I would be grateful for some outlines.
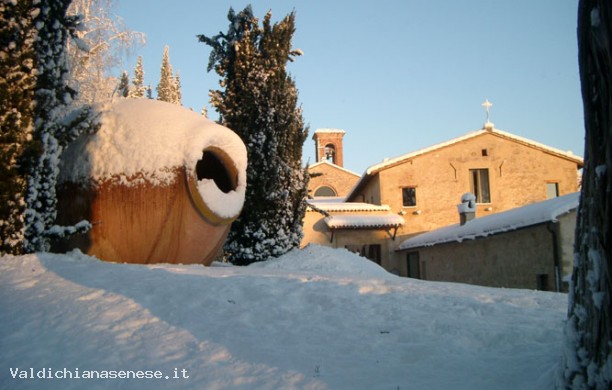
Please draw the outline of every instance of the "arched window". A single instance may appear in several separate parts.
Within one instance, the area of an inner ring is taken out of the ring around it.
[[[330,143],[326,145],[324,150],[325,154],[324,159],[327,161],[335,164],[336,162],[336,152],[334,144]]]
[[[318,188],[317,189],[314,194],[315,197],[333,197],[337,196],[337,195],[333,188],[332,188],[328,186],[322,186]]]

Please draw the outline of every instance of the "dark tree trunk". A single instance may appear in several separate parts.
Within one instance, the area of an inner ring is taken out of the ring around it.
[[[564,384],[565,388],[588,389],[612,389],[612,309],[611,305],[612,285],[612,232],[610,228],[612,221],[612,44],[612,0],[580,0],[578,13],[578,41],[580,73],[586,130],[585,153],[585,163],[576,232],[575,261],[570,291],[568,319],[565,331],[566,343],[564,354]]]

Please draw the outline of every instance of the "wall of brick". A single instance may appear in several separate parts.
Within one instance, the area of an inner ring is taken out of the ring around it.
[[[325,157],[325,149],[328,144],[333,145],[335,155],[334,155],[333,159],[335,164],[343,168],[343,144],[342,142],[344,134],[344,131],[340,130],[336,132],[332,131],[316,131],[313,135],[313,139],[315,143],[315,150],[316,154],[317,162],[322,161]]]
[[[537,274],[546,274],[548,282],[546,290],[555,291],[555,269],[552,234],[547,228],[546,223],[477,240],[468,240],[415,249],[419,254],[421,278],[426,280],[456,282],[496,287],[537,289]],[[406,276],[407,270],[406,261],[408,252],[402,252],[401,274]],[[571,227],[571,218],[567,226]]]
[[[314,196],[315,191],[322,186],[328,186],[334,189],[338,196],[346,196],[359,179],[358,175],[336,166],[330,163],[322,163],[314,166],[309,169],[311,176],[309,184],[309,195]]]
[[[546,199],[546,182],[557,182],[559,186],[559,194],[564,195],[578,190],[576,163],[531,147],[486,133],[484,134],[416,157],[401,164],[381,171],[362,192],[368,201],[371,199],[390,206],[393,212],[403,212],[406,223],[398,234],[405,237],[459,222],[459,218],[456,206],[460,201],[461,195],[470,191],[469,169],[488,169],[490,186],[491,202],[477,205],[477,217],[507,210]],[[413,207],[402,207],[402,190],[404,186],[416,186],[417,205]],[[483,156],[484,149],[487,155]]]

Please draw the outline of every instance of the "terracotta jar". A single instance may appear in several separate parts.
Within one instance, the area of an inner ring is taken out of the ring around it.
[[[224,243],[232,222],[237,218],[243,203],[246,184],[246,150],[239,137],[229,130],[179,106],[146,99],[126,99],[101,110],[101,128],[96,133],[82,137],[63,154],[61,168],[62,183],[58,186],[58,225],[72,225],[87,219],[93,226],[86,234],[74,235],[55,243],[54,251],[66,251],[75,248],[106,261],[133,263],[200,263],[208,265],[215,259]]]

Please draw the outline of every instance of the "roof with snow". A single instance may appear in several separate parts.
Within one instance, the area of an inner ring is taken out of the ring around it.
[[[341,171],[345,172],[358,178],[360,177],[360,175],[356,173],[345,168],[335,164],[324,159],[318,162],[308,166],[309,170],[319,167],[324,166],[328,166],[331,168],[337,169]]]
[[[329,212],[381,212],[390,211],[390,207],[387,205],[376,205],[367,203],[347,202],[338,201],[344,198],[333,198],[325,197],[320,199],[308,199],[307,204],[317,209]]]
[[[404,224],[404,219],[400,216],[396,214],[387,214],[383,215],[335,215],[326,217],[324,220],[329,229],[366,229],[389,228],[396,228]]]
[[[379,172],[397,165],[414,158],[458,143],[470,139],[487,134],[491,134],[498,137],[522,144],[565,159],[575,162],[580,169],[584,166],[583,158],[575,155],[571,152],[563,151],[520,136],[515,135],[492,127],[488,127],[482,129],[470,132],[462,136],[409,153],[375,164],[367,168],[365,172],[349,193],[346,200],[350,200],[362,187],[366,185],[370,178]]]
[[[314,133],[339,133],[344,134],[345,132],[345,131],[341,129],[325,128],[318,128],[320,129],[316,129]]]
[[[345,197],[339,196],[317,196],[319,197],[315,197],[308,199],[307,198],[307,202],[318,203],[341,203],[345,201]]]
[[[577,192],[499,213],[490,215],[472,220],[463,225],[455,224],[421,234],[406,240],[397,249],[403,250],[452,242],[461,242],[465,240],[471,240],[514,230],[547,222],[556,222],[560,216],[578,208],[580,192]]]
[[[444,142],[387,160],[381,163],[370,166],[366,171],[367,174],[372,174],[380,171],[384,169],[420,155],[445,147],[453,145],[462,141],[474,138],[486,134],[492,134],[507,139],[524,144],[557,156],[562,157],[582,165],[584,160],[570,152],[566,152],[510,133],[494,128],[490,130],[482,129],[468,133],[464,135]]]
[[[405,223],[404,218],[399,215],[391,213],[389,205],[376,205],[367,203],[351,202],[342,202],[343,198],[316,198],[307,200],[308,211],[315,211],[325,215],[324,222],[330,230],[341,229],[382,229],[397,228]],[[332,215],[330,213],[343,213]]]

